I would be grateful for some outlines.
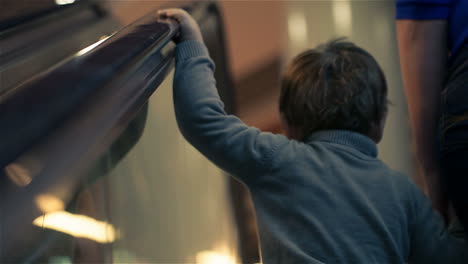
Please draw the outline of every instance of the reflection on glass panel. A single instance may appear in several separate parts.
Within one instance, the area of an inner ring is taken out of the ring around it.
[[[51,194],[39,195],[34,201],[44,214],[36,218],[32,224],[42,229],[45,235],[39,249],[29,258],[29,262],[52,263],[180,263],[225,264],[238,263],[237,246],[237,234],[231,208],[227,177],[223,172],[213,165],[183,139],[177,127],[172,102],[172,73],[160,86],[145,106],[103,156],[96,161],[86,174],[87,181],[77,190],[71,203],[67,204]]]
[[[76,193],[75,198],[66,208],[62,201],[51,195],[41,195],[37,197],[36,202],[38,206],[45,214],[35,219],[32,224],[43,229],[44,238],[42,242],[35,251],[27,259],[26,263],[103,263],[111,261],[111,243],[118,237],[118,233],[114,226],[108,222],[108,213],[105,205],[109,202],[104,199],[104,191],[106,188],[106,178],[102,177],[89,184],[86,184],[83,188]],[[96,167],[91,170],[96,173],[99,171],[104,175],[105,170],[99,170]]]
[[[111,224],[118,229],[119,237],[113,245],[113,263],[130,262],[177,263],[212,263],[213,259],[232,264],[236,259],[236,232],[231,214],[226,176],[185,141],[178,131],[172,104],[172,76],[170,74],[150,99],[145,127],[141,137],[129,153],[114,166],[107,176],[109,190],[108,194]],[[116,160],[110,153],[111,164]]]

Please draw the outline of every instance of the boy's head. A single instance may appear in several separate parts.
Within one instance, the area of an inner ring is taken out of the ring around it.
[[[312,133],[321,130],[335,129],[350,130],[369,136],[378,143],[382,136],[387,110],[387,87],[384,74],[377,62],[368,52],[352,43],[338,39],[304,52],[295,57],[287,69],[283,77],[279,105],[283,121],[290,137],[301,141],[306,139]]]

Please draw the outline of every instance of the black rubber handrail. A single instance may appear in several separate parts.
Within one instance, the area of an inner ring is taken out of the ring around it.
[[[64,120],[76,108],[109,82],[116,80],[115,76],[122,76],[137,64],[141,64],[143,60],[166,45],[176,31],[176,26],[169,22],[157,21],[156,14],[151,14],[144,17],[110,37],[98,46],[84,55],[76,56],[58,67],[32,79],[23,84],[0,95],[0,147],[0,166],[3,167],[12,161],[32,144],[36,142]]]
[[[0,156],[3,168],[0,174],[0,247],[0,262],[22,261],[44,238],[43,233],[30,223],[43,213],[37,206],[35,199],[39,194],[50,194],[68,204],[81,184],[86,183],[85,172],[115,140],[137,115],[152,93],[166,77],[173,64],[173,53],[174,46],[170,41],[178,29],[176,24],[170,21],[157,19],[155,11],[151,13],[110,37],[95,48],[82,56],[77,56],[57,67],[0,96]],[[27,172],[32,179],[28,185],[22,187],[16,186],[9,181],[7,176],[18,167]]]

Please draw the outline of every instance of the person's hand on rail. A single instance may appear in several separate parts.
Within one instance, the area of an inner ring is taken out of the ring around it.
[[[174,39],[175,42],[178,43],[190,40],[194,40],[198,41],[203,42],[203,38],[199,27],[197,23],[190,14],[188,14],[185,10],[176,8],[170,9],[158,10],[158,15],[162,18],[167,18],[175,20],[180,26],[179,33]]]

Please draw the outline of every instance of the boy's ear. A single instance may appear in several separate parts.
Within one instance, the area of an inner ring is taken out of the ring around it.
[[[301,137],[300,133],[298,129],[292,126],[289,126],[286,120],[281,115],[281,123],[284,130],[285,131],[288,138],[296,140],[300,140],[301,138]]]
[[[284,115],[280,114],[280,118],[282,127],[283,129],[286,133],[287,137],[291,139],[292,137],[291,138],[291,133],[290,128],[287,122],[283,116]]]
[[[374,122],[371,127],[371,131],[369,133],[369,137],[378,144],[381,140],[382,139],[386,121],[387,117],[387,111],[383,116],[379,122]]]

